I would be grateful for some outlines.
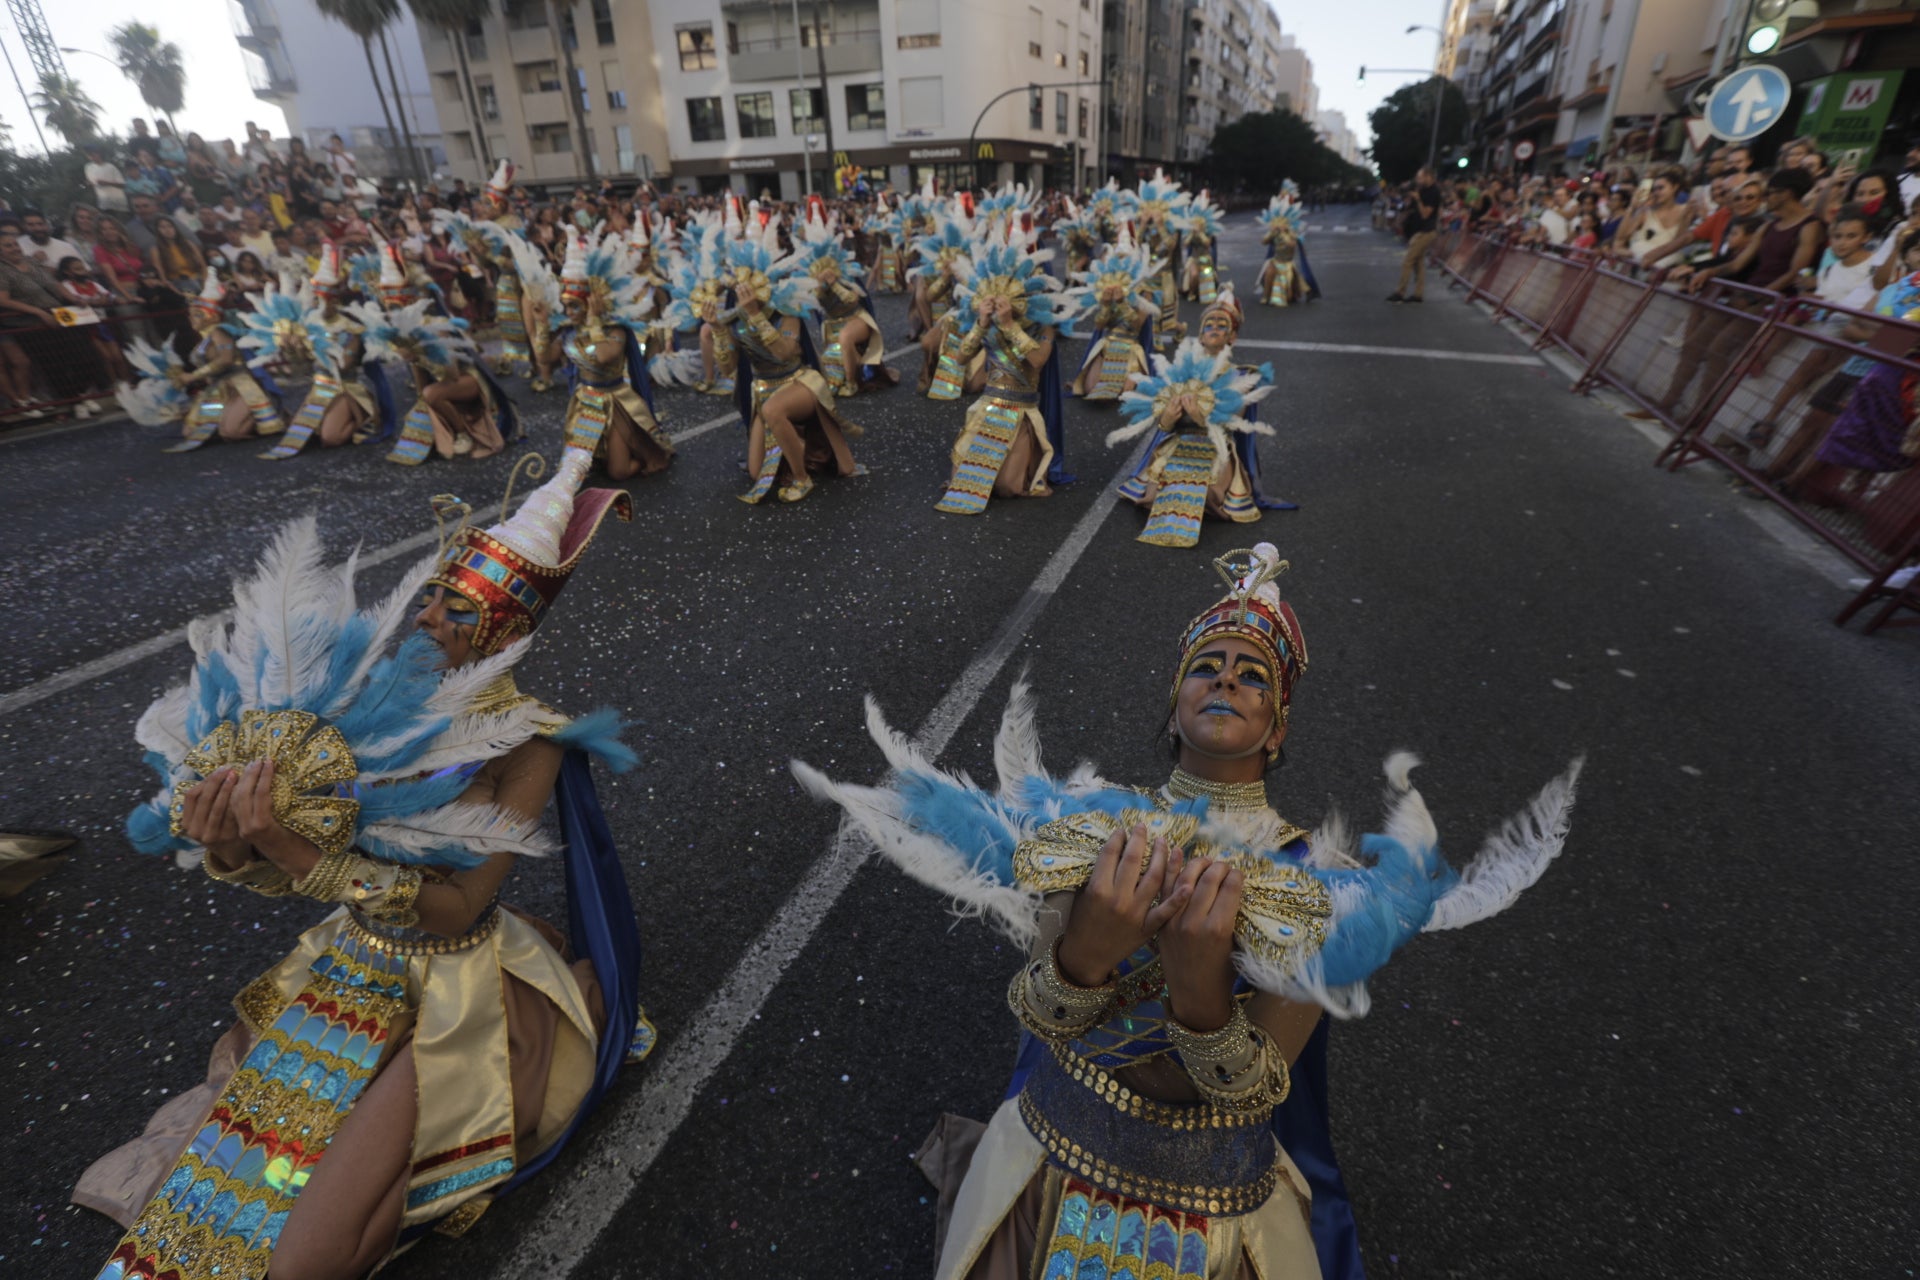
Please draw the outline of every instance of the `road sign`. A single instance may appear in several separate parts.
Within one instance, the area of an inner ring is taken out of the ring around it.
[[[1716,84],[1707,102],[1705,117],[1714,136],[1729,142],[1745,142],[1760,135],[1782,118],[1791,96],[1792,85],[1783,72],[1770,65],[1762,64],[1743,68],[1726,77]]]
[[[1523,140],[1515,145],[1514,154],[1517,161],[1524,162],[1531,159],[1535,152],[1535,144],[1529,140]]]

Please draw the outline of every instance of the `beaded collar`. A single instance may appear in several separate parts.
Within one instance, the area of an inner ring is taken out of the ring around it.
[[[1204,796],[1209,800],[1211,809],[1227,811],[1246,811],[1265,810],[1269,808],[1264,781],[1241,783],[1221,783],[1199,778],[1176,767],[1167,784],[1167,790],[1175,799],[1190,799]]]

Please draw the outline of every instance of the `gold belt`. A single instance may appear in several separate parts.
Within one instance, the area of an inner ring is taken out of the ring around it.
[[[437,955],[457,953],[471,949],[486,941],[499,927],[503,913],[497,902],[466,932],[456,937],[447,937],[428,933],[422,930],[385,925],[370,919],[354,909],[350,909],[345,932],[351,938],[372,950],[392,955]]]

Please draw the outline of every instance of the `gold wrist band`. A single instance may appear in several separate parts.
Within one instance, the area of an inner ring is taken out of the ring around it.
[[[293,891],[291,877],[277,866],[264,860],[253,860],[230,872],[216,869],[209,855],[203,854],[203,869],[210,878],[222,883],[243,887],[266,896],[283,896]]]
[[[322,902],[335,902],[340,900],[351,876],[357,858],[348,851],[325,854],[304,877],[294,881],[292,887],[296,892]]]
[[[1271,1040],[1249,1020],[1242,1006],[1236,1004],[1233,1015],[1223,1027],[1207,1033],[1195,1032],[1169,1017],[1164,1027],[1194,1086],[1208,1102],[1223,1109],[1240,1110],[1271,1107],[1285,1098],[1291,1083],[1284,1060],[1274,1051]]]
[[[1099,1022],[1113,1002],[1116,988],[1111,982],[1098,987],[1082,987],[1069,982],[1058,968],[1058,939],[1042,957],[1033,960],[1016,973],[1008,991],[1009,1008],[1026,1028],[1045,1040],[1058,1041],[1074,1038]]]

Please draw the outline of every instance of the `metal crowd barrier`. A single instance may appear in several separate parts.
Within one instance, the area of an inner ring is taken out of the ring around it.
[[[1663,283],[1664,275],[1586,251],[1517,244],[1500,235],[1464,231],[1436,243],[1433,261],[1472,300],[1488,302],[1495,320],[1508,319],[1533,332],[1535,350],[1560,349],[1582,367],[1569,390],[1582,395],[1603,384],[1619,393],[1673,437],[1655,461],[1669,471],[1704,461],[1723,467],[1743,493],[1769,501],[1862,569],[1868,583],[1834,619],[1839,625],[1877,603],[1866,629],[1920,622],[1920,616],[1892,623],[1902,609],[1920,614],[1920,573],[1901,573],[1920,563],[1920,440],[1920,325],[1717,280],[1693,294]]]

